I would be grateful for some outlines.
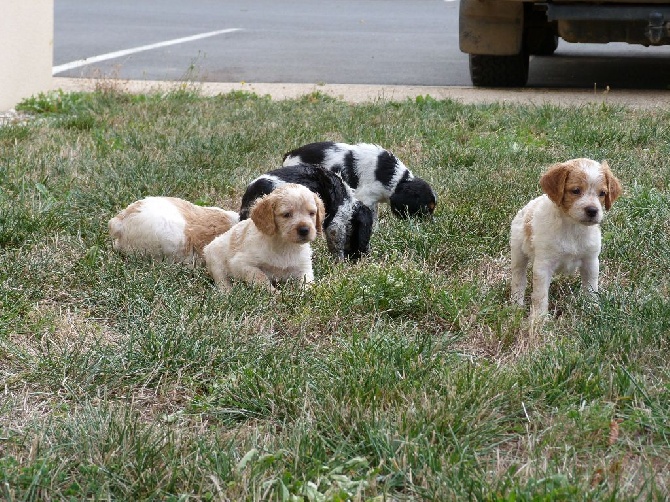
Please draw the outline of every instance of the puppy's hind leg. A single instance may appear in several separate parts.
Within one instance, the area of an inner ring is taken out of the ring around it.
[[[511,301],[520,305],[524,305],[524,297],[527,284],[527,268],[529,260],[528,256],[520,249],[520,246],[515,246],[513,245],[511,249],[511,273],[512,277],[511,284],[511,292],[510,297]]]
[[[511,301],[520,305],[524,305],[524,297],[527,284],[527,273],[528,257],[520,252],[516,254],[513,250],[512,255],[512,263],[511,270],[512,276],[511,289],[511,293],[510,297]]]
[[[512,221],[510,229],[511,269],[511,285],[510,300],[519,305],[524,305],[524,298],[527,285],[527,270],[530,257],[524,250],[525,226],[525,214],[522,209],[517,214]]]

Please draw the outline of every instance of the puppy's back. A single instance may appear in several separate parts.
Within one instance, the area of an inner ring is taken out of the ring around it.
[[[336,142],[327,141],[325,142],[317,142],[304,145],[284,154],[283,159],[283,166],[295,165],[301,163],[305,163],[325,167],[326,163],[326,154],[337,149]]]
[[[197,206],[181,199],[177,199],[173,201],[177,206],[182,214],[185,218],[186,224],[185,230],[186,244],[189,252],[193,252],[202,257],[203,248],[216,237],[226,232],[233,226],[240,221],[239,214],[235,212],[216,207],[208,207]]]
[[[179,262],[192,263],[202,256],[203,247],[218,235],[227,231],[240,219],[236,212],[213,207],[200,207],[182,199],[171,197],[147,197],[131,204],[114,217],[109,220],[108,226],[113,248],[123,253],[141,253],[157,259],[166,259]]]

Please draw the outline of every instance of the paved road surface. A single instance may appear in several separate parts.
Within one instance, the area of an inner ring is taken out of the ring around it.
[[[190,79],[207,82],[243,82],[469,86],[468,57],[458,50],[458,2],[439,0],[229,0],[114,0],[55,0],[55,37],[54,64],[57,70],[70,62],[79,62],[79,66],[55,73],[60,77],[115,77],[127,79],[162,80]],[[670,82],[670,47],[646,48],[624,44],[590,45],[561,43],[555,56],[531,58],[529,85],[536,87],[569,87],[587,89],[623,88],[668,89]],[[80,60],[122,51],[131,51],[90,65]],[[188,37],[233,29],[237,30],[188,41],[178,40]],[[173,41],[171,45],[152,46]]]

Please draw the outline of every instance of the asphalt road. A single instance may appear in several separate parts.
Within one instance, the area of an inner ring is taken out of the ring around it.
[[[439,0],[210,0],[119,0],[112,2],[101,0],[55,0],[55,28],[54,55],[55,75],[61,77],[98,77],[147,80],[194,80],[206,82],[242,82],[470,86],[468,56],[458,50],[458,2]],[[670,83],[670,47],[648,48],[623,44],[570,44],[562,42],[554,56],[531,58],[529,86],[539,87],[668,89]],[[202,34],[210,35],[193,40],[179,40]],[[222,30],[237,30],[212,35]],[[91,63],[99,55],[103,60]]]

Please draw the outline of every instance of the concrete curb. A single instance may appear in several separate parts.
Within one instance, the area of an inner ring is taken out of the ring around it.
[[[536,105],[578,106],[592,104],[606,104],[648,109],[670,107],[670,92],[651,90],[622,90],[598,89],[590,90],[558,89],[487,89],[467,87],[411,86],[373,85],[265,83],[231,83],[152,81],[70,78],[54,77],[52,88],[70,92],[78,91],[89,92],[98,89],[112,88],[131,93],[160,93],[183,89],[193,89],[205,96],[212,96],[235,91],[247,91],[262,95],[268,95],[277,100],[297,98],[317,91],[348,102],[357,103],[380,101],[401,101],[427,95],[439,100],[450,99],[466,104],[497,103]]]

